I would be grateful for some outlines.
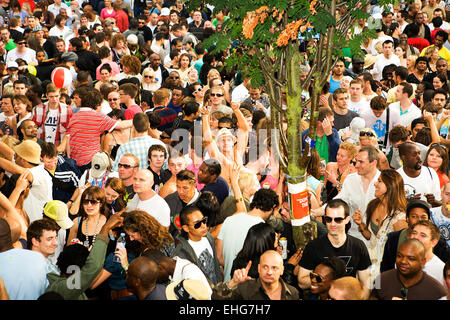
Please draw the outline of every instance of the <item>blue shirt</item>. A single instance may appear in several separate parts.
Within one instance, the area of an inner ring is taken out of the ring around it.
[[[0,277],[2,278],[9,296],[11,300],[35,300],[43,294],[48,286],[47,273],[47,262],[45,258],[41,253],[24,249],[18,249],[14,248],[0,253]]]

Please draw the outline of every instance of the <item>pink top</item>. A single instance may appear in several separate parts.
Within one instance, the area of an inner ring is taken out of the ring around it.
[[[116,11],[114,9],[110,9],[113,11],[109,13],[107,8],[103,8],[101,11],[101,15],[100,13],[101,18],[106,19],[112,17],[110,18],[115,18],[116,16]]]
[[[197,167],[195,167],[194,163],[191,163],[186,169],[193,172],[195,174],[196,180],[196,187],[199,192],[205,185],[200,183],[198,183],[198,174],[200,166],[200,165]]]

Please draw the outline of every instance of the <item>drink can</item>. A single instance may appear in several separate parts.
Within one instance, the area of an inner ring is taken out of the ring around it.
[[[287,259],[287,238],[283,237],[282,236],[279,240],[279,246],[283,247],[282,248],[282,257],[283,259]]]

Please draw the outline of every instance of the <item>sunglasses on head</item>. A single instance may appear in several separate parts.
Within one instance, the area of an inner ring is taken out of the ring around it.
[[[87,204],[94,205],[95,205],[101,202],[100,200],[90,199],[84,199],[83,202],[84,205],[89,205]]]
[[[371,137],[375,137],[375,135],[370,131],[360,131],[360,137],[367,136]]]
[[[204,217],[203,219],[199,221],[194,224],[193,223],[193,227],[196,229],[199,229],[203,223],[204,224],[206,225],[207,223],[207,219],[208,221],[207,217]]]
[[[334,221],[339,224],[341,223],[346,219],[343,217],[335,217],[335,218],[327,216],[323,216],[324,221],[327,223],[332,223],[330,222]]]
[[[223,97],[223,94],[215,93],[214,93],[209,94],[213,97]]]
[[[319,275],[313,272],[310,272],[310,276],[309,274],[311,280],[315,279],[317,283],[321,283],[323,282],[323,278]]]
[[[133,167],[134,169],[134,166],[128,165],[130,164],[125,164],[119,163],[118,166],[119,168],[123,168],[122,167],[126,169],[132,168]]]

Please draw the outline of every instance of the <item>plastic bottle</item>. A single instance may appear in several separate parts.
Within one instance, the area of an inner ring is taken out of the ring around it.
[[[126,244],[125,237],[125,233],[121,233],[120,236],[117,241],[116,248],[116,253],[119,247],[124,247],[125,249],[125,242]],[[116,254],[113,259],[114,262],[119,263],[121,262],[119,257]]]

